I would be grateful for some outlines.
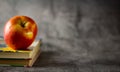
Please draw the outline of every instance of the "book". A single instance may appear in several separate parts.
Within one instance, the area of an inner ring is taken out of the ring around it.
[[[28,67],[32,67],[34,63],[40,54],[40,51],[39,51],[34,55],[36,56],[34,56],[30,59],[18,59],[14,58],[16,59],[6,58],[1,58],[0,61],[0,66],[21,66]]]
[[[25,59],[29,59],[33,57],[36,53],[36,52],[40,50],[40,48],[41,40],[35,40],[28,48],[27,50],[14,50],[6,45],[4,41],[0,41],[0,58],[11,58],[16,59],[14,58],[19,59],[17,58],[22,59],[20,58]]]
[[[4,41],[2,40],[0,40],[0,66],[32,66],[40,54],[41,52],[40,48],[41,42],[41,40],[35,40],[28,49],[29,50],[14,50],[6,45]]]

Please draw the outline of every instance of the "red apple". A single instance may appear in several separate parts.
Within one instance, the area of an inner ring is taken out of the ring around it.
[[[38,29],[37,26],[37,25],[34,20],[29,17],[25,16],[15,16],[11,18],[6,24],[4,28],[4,39],[7,45],[15,50],[24,50],[28,48],[28,46],[32,45],[31,44],[34,40],[37,34]]]

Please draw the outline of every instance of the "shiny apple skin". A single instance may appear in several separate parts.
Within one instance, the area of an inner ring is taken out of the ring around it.
[[[24,50],[29,49],[27,48],[31,45],[35,38],[37,34],[38,30],[37,25],[33,19],[29,17],[25,16],[15,16],[11,18],[9,19],[11,20],[7,20],[9,21],[5,24],[4,31],[4,39],[7,45],[13,49],[16,50]]]

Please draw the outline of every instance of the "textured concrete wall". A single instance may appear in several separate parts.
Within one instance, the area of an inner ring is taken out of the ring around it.
[[[6,22],[10,18],[15,15],[25,15],[29,16],[35,20],[39,27],[40,33],[39,31],[39,35],[41,34],[42,37],[49,37],[66,38],[84,38],[105,37],[119,35],[119,17],[120,15],[118,9],[116,9],[118,4],[115,4],[118,2],[114,1],[114,3],[112,0],[108,1],[86,0],[28,0],[22,0],[18,1],[14,0],[0,0],[0,20],[1,26],[0,31],[1,31],[0,35],[4,34],[3,33],[3,27]]]
[[[116,67],[114,65],[118,66],[120,62],[120,32],[120,15],[119,0],[0,0],[0,35],[3,35],[3,27],[6,21],[10,18],[15,15],[25,15],[29,16],[35,20],[38,25],[39,29],[39,32],[37,37],[42,37],[43,39],[43,45],[41,57],[37,61],[35,65],[35,66],[42,67],[46,69],[45,71],[50,72],[51,67],[53,68],[52,70],[56,72],[57,68],[59,72],[61,72],[65,70],[67,72],[78,72],[82,70],[84,72],[95,72],[91,70],[93,69],[94,70],[99,69],[97,70],[102,70],[103,68],[103,72],[106,72],[105,67],[109,70],[116,70]],[[17,69],[18,71],[22,69]],[[118,67],[117,67],[118,70],[120,68]],[[37,70],[35,69],[30,69],[33,70]]]

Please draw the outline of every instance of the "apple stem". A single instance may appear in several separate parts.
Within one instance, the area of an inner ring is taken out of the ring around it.
[[[22,22],[21,25],[23,27],[25,27],[25,22]]]

